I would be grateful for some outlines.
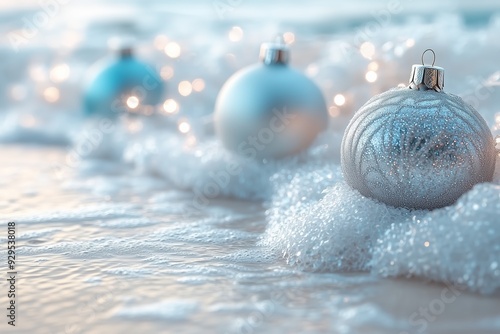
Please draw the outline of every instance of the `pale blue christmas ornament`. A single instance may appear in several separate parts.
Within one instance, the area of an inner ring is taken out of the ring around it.
[[[366,196],[374,198],[392,206],[416,209],[432,209],[450,205],[476,184],[491,181],[494,173],[496,155],[493,137],[485,121],[474,108],[467,104],[459,97],[443,92],[444,80],[444,70],[439,67],[423,65],[423,61],[421,65],[413,65],[409,87],[393,89],[376,96],[371,99],[355,113],[344,134],[341,151],[341,161],[343,173],[348,184]]]
[[[161,78],[155,70],[150,66],[138,60],[133,56],[131,48],[122,48],[116,56],[99,61],[90,69],[85,82],[84,97],[83,101],[85,114],[91,116],[114,117],[127,112],[139,112],[146,107],[154,107],[160,103],[163,97],[164,91],[164,84]]]
[[[281,42],[276,43],[266,43],[262,45],[260,55],[261,62],[243,69],[233,75],[222,88],[217,98],[215,110],[215,127],[217,135],[227,149],[250,158],[279,158],[295,154],[309,147],[319,133],[327,128],[328,122],[328,116],[325,102],[321,91],[312,81],[303,74],[289,67],[289,48]]]

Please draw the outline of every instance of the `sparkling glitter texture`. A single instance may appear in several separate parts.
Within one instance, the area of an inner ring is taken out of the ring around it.
[[[342,168],[346,181],[363,195],[374,198],[393,206],[420,209],[434,209],[452,204],[475,184],[492,180],[495,164],[495,152],[493,138],[487,125],[480,115],[459,97],[442,92],[413,90],[406,88],[396,88],[383,93],[372,98],[356,113],[346,129],[342,144],[341,158]]]

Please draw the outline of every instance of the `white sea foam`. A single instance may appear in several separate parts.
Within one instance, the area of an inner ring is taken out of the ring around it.
[[[447,208],[420,215],[414,215],[412,220],[408,222],[395,222],[382,235],[374,248],[373,260],[371,264],[373,272],[386,276],[413,276],[461,285],[465,285],[469,289],[483,293],[491,293],[500,288],[500,186],[492,184],[480,184],[460,198],[456,204]]]
[[[477,185],[463,196],[452,206],[432,211],[413,211],[391,207],[371,199],[364,197],[344,183],[340,177],[326,177],[330,174],[338,174],[338,166],[333,165],[328,167],[330,171],[320,170],[307,170],[284,171],[276,180],[277,191],[269,210],[269,225],[261,243],[279,253],[290,263],[306,270],[339,272],[368,271],[384,276],[396,276],[419,277],[432,280],[462,285],[471,290],[489,294],[500,288],[500,186],[498,177],[493,182]]]

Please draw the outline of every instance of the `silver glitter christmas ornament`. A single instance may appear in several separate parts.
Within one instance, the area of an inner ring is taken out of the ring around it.
[[[377,199],[392,206],[416,209],[434,209],[452,204],[475,184],[492,180],[496,156],[493,137],[486,123],[474,108],[467,104],[459,97],[443,92],[444,82],[444,70],[439,67],[424,65],[422,60],[422,65],[413,65],[409,87],[390,90],[372,98],[355,113],[344,134],[341,151],[341,159],[342,169],[347,183],[364,195]]]
[[[295,154],[309,147],[319,133],[327,128],[328,116],[325,101],[319,88],[306,76],[288,66],[289,56],[289,48],[280,41],[275,43],[266,43],[262,45],[260,55],[261,63],[242,69],[231,77],[222,88],[217,98],[215,110],[215,128],[218,136],[226,148],[232,151],[251,158],[279,158]]]

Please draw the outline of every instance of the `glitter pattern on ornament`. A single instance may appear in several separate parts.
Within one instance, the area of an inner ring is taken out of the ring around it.
[[[364,195],[372,197],[393,206],[422,209],[430,209],[453,204],[462,194],[471,189],[474,184],[491,181],[493,175],[496,157],[491,133],[485,122],[478,113],[458,97],[441,92],[427,91],[423,92],[405,88],[397,88],[383,93],[372,98],[355,114],[346,130],[342,147],[342,165],[347,182]]]

